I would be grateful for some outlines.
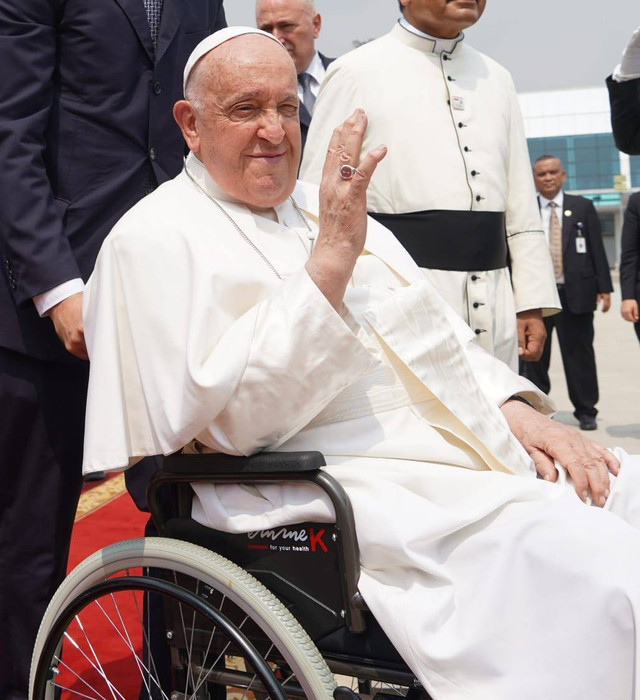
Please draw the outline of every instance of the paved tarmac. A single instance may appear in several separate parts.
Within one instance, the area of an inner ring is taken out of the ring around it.
[[[597,406],[599,412],[597,417],[598,429],[588,434],[606,447],[620,446],[632,454],[640,454],[640,347],[632,325],[620,317],[620,295],[618,282],[615,278],[611,309],[605,315],[598,310],[595,315],[595,347],[600,395],[600,400]],[[579,425],[573,414],[573,407],[568,397],[559,347],[554,332],[550,372],[551,386],[550,395],[559,409],[555,419],[569,425]]]

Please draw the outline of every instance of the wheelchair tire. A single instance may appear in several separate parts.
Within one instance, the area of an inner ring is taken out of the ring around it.
[[[49,691],[35,698],[33,692],[36,673],[44,650],[51,646],[49,638],[63,612],[81,596],[98,584],[114,577],[125,578],[133,575],[132,581],[139,578],[138,570],[160,571],[176,585],[183,586],[185,580],[196,586],[196,593],[202,585],[207,587],[207,596],[212,602],[218,599],[249,621],[249,626],[254,626],[269,645],[267,654],[282,660],[283,674],[291,674],[298,691],[297,696],[311,700],[328,700],[332,698],[335,685],[334,677],[310,638],[281,602],[250,574],[223,557],[196,545],[166,538],[144,538],[117,543],[95,553],[77,566],[62,583],[47,609],[37,636],[31,664],[30,700],[53,700],[56,691],[52,684],[47,685]],[[265,656],[273,669],[278,672],[278,665]],[[264,692],[255,692],[256,697],[268,697]],[[293,698],[296,694],[285,688],[285,692]],[[288,675],[282,687],[290,682]]]

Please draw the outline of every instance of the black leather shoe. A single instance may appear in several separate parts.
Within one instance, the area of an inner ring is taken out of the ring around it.
[[[83,480],[85,483],[90,482],[100,481],[106,478],[106,471],[95,471],[84,475]]]
[[[579,425],[581,430],[590,431],[597,429],[597,423],[595,417],[589,416],[583,416],[579,418]]]

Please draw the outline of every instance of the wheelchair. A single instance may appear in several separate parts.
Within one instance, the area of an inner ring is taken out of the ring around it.
[[[95,698],[101,700],[267,700],[311,699],[316,700],[385,700],[392,697],[431,700],[372,616],[357,589],[359,561],[352,509],[340,484],[322,469],[324,457],[318,452],[274,452],[245,457],[175,453],[164,460],[163,469],[152,478],[146,495],[158,536],[120,542],[95,553],[75,568],[56,592],[43,619],[33,653],[29,700],[70,700],[74,698]],[[189,483],[200,480],[251,485],[277,481],[307,481],[325,490],[335,507],[336,523],[305,523],[248,534],[228,534],[200,525],[190,518],[193,493]]]

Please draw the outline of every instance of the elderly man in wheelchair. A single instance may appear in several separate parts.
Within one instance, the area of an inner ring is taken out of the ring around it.
[[[375,167],[384,167],[385,147],[376,146],[359,162],[367,117],[359,110],[333,132],[320,191],[295,181],[300,150],[295,69],[286,51],[273,37],[248,28],[231,28],[207,38],[196,48],[185,69],[185,98],[173,110],[190,150],[183,172],[127,212],[105,242],[86,293],[85,329],[91,361],[85,452],[85,471],[123,469],[144,455],[171,454],[150,487],[150,505],[161,537],[122,543],[93,555],[66,579],[43,620],[32,667],[32,698],[54,698],[62,687],[73,697],[144,698],[354,698],[397,695],[438,700],[629,700],[639,697],[640,549],[639,459],[601,447],[547,417],[553,409],[545,395],[473,343],[473,334],[447,307],[391,233],[366,217],[366,189]],[[105,632],[92,636],[87,614],[97,608],[131,669],[128,674],[100,661]],[[135,692],[118,685],[133,674]],[[359,679],[349,690],[341,676]]]

